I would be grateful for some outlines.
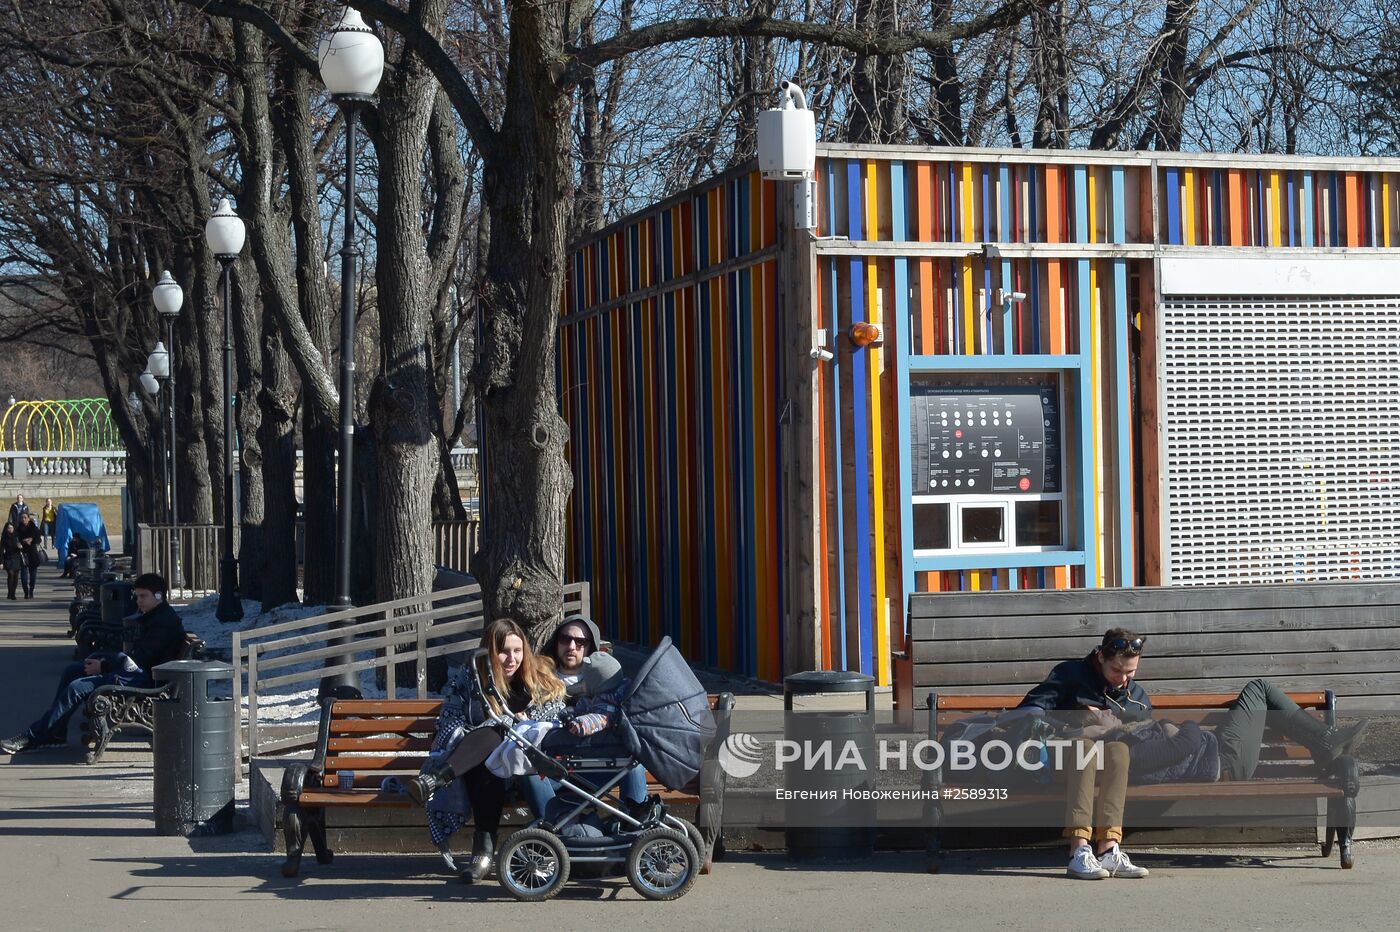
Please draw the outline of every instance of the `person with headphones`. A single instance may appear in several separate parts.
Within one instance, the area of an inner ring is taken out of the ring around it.
[[[128,619],[123,632],[123,651],[92,654],[85,660],[68,665],[61,676],[54,700],[49,709],[24,731],[0,743],[0,752],[13,754],[66,745],[69,719],[84,703],[89,695],[100,686],[114,683],[128,686],[149,687],[155,685],[150,671],[158,665],[178,658],[185,636],[179,614],[166,603],[167,583],[159,574],[145,573],[134,581],[133,588],[139,614]]]

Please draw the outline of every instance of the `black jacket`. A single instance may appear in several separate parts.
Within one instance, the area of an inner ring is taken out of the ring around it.
[[[124,653],[140,671],[137,678],[149,678],[150,672],[156,665],[177,659],[185,634],[179,615],[172,607],[163,602],[155,608],[138,617],[134,623],[135,632],[126,646]],[[102,673],[117,674],[120,679],[131,679],[133,674],[126,669],[121,654],[102,657]]]
[[[1129,680],[1126,690],[1110,687],[1101,675],[1095,662],[1095,654],[1092,652],[1084,658],[1061,662],[1054,667],[1047,679],[1030,691],[1018,707],[1036,707],[1049,711],[1073,712],[1091,706],[1109,711],[1125,722],[1145,720],[1151,716],[1151,702],[1147,694],[1135,680]]]
[[[37,566],[39,561],[39,554],[38,547],[41,535],[37,525],[32,520],[27,526],[20,524],[16,526],[16,539],[24,554],[26,560],[31,567]]]

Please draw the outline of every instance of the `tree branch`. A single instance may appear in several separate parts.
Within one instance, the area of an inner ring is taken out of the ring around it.
[[[562,77],[566,84],[576,83],[587,72],[601,65],[641,50],[688,39],[750,36],[785,39],[835,46],[864,56],[897,55],[917,50],[940,50],[961,40],[980,35],[1018,21],[1030,6],[1029,0],[1011,0],[990,13],[940,30],[906,30],[884,34],[848,26],[770,18],[765,16],[735,17],[698,17],[654,23],[621,32],[607,39],[574,50]]]

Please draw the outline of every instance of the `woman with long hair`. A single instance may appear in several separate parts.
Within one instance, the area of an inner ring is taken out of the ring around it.
[[[408,785],[409,795],[422,806],[433,800],[428,812],[429,830],[448,864],[455,869],[448,844],[449,837],[465,823],[469,806],[475,829],[470,865],[463,878],[477,883],[489,874],[509,783],[489,771],[484,761],[502,740],[492,728],[479,728],[491,715],[510,714],[522,720],[546,721],[557,718],[565,706],[565,686],[554,674],[552,662],[533,653],[524,630],[511,619],[499,619],[486,626],[481,639],[496,693],[506,701],[504,709],[492,698],[481,694],[467,664],[454,671],[446,688],[430,761]],[[460,785],[464,797],[454,791]]]

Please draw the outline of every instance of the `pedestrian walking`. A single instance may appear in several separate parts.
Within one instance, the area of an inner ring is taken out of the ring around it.
[[[30,512],[30,510],[24,499],[23,495],[17,495],[15,500],[10,507],[8,517],[8,521],[18,529],[22,515]]]
[[[42,538],[42,545],[46,549],[53,545],[55,538],[57,514],[57,510],[52,498],[46,498],[40,517],[40,530]]]
[[[15,531],[22,557],[19,572],[25,598],[31,600],[34,596],[35,577],[42,558],[39,529],[30,512],[25,511]]]
[[[16,600],[16,590],[19,580],[20,568],[23,562],[23,553],[18,541],[17,528],[13,522],[6,521],[0,534],[0,560],[3,564],[7,576],[8,588],[8,600]]]

